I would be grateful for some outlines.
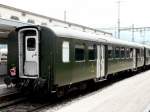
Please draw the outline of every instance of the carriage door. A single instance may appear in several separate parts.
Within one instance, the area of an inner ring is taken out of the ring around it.
[[[136,68],[136,50],[137,49],[133,48],[133,68]]]
[[[105,46],[103,45],[98,45],[97,48],[97,71],[96,78],[101,78],[105,76]]]
[[[103,45],[101,45],[101,77],[104,77],[105,75],[105,46]]]
[[[26,75],[32,77],[37,77],[39,74],[39,50],[38,52],[39,47],[38,36],[36,35],[34,36],[26,36],[25,39],[25,55],[24,70],[24,75]]]

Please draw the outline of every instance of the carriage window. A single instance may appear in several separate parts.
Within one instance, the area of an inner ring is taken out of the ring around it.
[[[28,51],[34,51],[35,49],[36,44],[35,39],[36,38],[28,38],[27,43],[27,47]]]
[[[65,63],[69,62],[69,43],[70,42],[64,41],[62,45],[62,61]]]
[[[148,52],[149,55],[147,56],[150,56],[150,51],[149,49]]]
[[[144,57],[144,49],[141,49],[141,57]]]
[[[108,58],[113,58],[113,50],[112,46],[108,46]]]
[[[85,58],[85,46],[83,45],[75,45],[75,61],[83,61]]]
[[[146,49],[146,56],[149,56],[149,51],[150,50]]]
[[[143,56],[142,55],[142,50],[141,48],[139,52],[141,53],[139,53],[139,57]]]
[[[14,16],[9,17],[13,20],[19,20],[19,17],[15,16]]]
[[[95,60],[96,58],[96,51],[95,46],[89,46],[88,49],[88,60]]]
[[[125,48],[123,47],[120,49],[121,53],[121,58],[124,58],[125,56]]]
[[[126,48],[126,58],[129,58],[130,57],[130,53],[129,48]]]
[[[136,50],[137,56],[138,57],[140,57],[140,49],[138,49]]]
[[[132,58],[133,58],[133,49],[131,47],[130,50],[129,57]]]
[[[42,26],[47,26],[47,23],[41,23]]]
[[[120,58],[120,49],[121,48],[117,47],[115,49],[115,58]]]
[[[27,22],[30,23],[34,24],[36,22],[34,20],[30,19],[29,18]]]

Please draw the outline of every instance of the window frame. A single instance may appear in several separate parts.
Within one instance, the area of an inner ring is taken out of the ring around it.
[[[121,58],[120,55],[120,48],[121,47],[117,46],[115,47],[114,48],[114,52],[115,56],[114,54],[115,58],[114,56],[115,59],[120,59]],[[117,50],[115,49],[118,49],[119,53],[118,57],[116,57],[116,52]]]
[[[121,59],[125,59],[126,58],[126,54],[125,49],[126,51],[125,47],[120,47],[120,57]],[[124,54],[122,57],[122,50]]]
[[[29,19],[28,18],[27,23],[34,24],[35,24],[35,20],[33,19]]]
[[[133,57],[133,48],[129,48],[129,58],[132,59]],[[131,55],[131,50],[132,52],[132,58]]]
[[[136,50],[136,54],[137,58],[138,58],[142,57],[140,55],[140,48],[137,48]]]
[[[87,50],[88,54],[87,52],[88,56],[87,58],[88,60],[89,61],[96,61],[97,57],[96,54],[97,56],[96,49],[96,45],[89,45],[88,47],[87,45]],[[89,52],[91,50],[93,50],[94,55],[93,53],[94,59],[89,59]],[[90,47],[91,47],[91,48],[90,49]]]
[[[20,21],[18,20],[20,20],[18,16],[15,16],[13,15],[9,18],[12,20]]]
[[[109,44],[107,50],[108,48],[108,59],[110,60],[114,58],[114,47],[110,45]],[[109,48],[111,48],[111,58],[109,55]]]
[[[28,51],[35,51],[36,50],[36,39],[35,38],[29,38],[27,39],[27,49]],[[31,44],[28,43],[32,43],[33,45],[31,46]],[[32,41],[32,42],[29,42],[29,41]],[[34,42],[34,44],[33,43]],[[35,45],[33,46],[33,45]],[[31,40],[32,39],[32,40]],[[34,40],[34,41],[33,41]]]
[[[148,57],[150,57],[150,49],[148,49]]]
[[[62,61],[63,63],[69,63],[70,62],[70,42],[69,41],[64,41],[62,42]],[[67,51],[65,51],[66,49]],[[67,56],[66,55],[67,54]],[[66,52],[67,52],[67,53]],[[66,53],[66,54],[65,54]]]
[[[86,51],[85,53],[86,49],[85,51],[85,44],[77,44],[79,43],[75,44],[74,49],[74,58],[75,62],[85,62],[86,58],[85,60],[86,57],[85,56]],[[76,49],[82,49],[83,51],[83,59],[81,60],[77,60],[76,57]]]
[[[42,22],[41,25],[43,26],[47,26],[47,23],[46,22]]]

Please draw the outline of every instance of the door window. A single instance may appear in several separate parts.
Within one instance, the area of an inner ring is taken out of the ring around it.
[[[27,47],[28,51],[34,51],[36,46],[36,42],[35,38],[28,38],[27,41]]]

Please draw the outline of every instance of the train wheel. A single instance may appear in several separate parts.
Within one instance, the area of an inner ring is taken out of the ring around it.
[[[85,82],[81,83],[80,83],[79,87],[80,91],[82,91],[86,90],[87,86],[87,83]]]

